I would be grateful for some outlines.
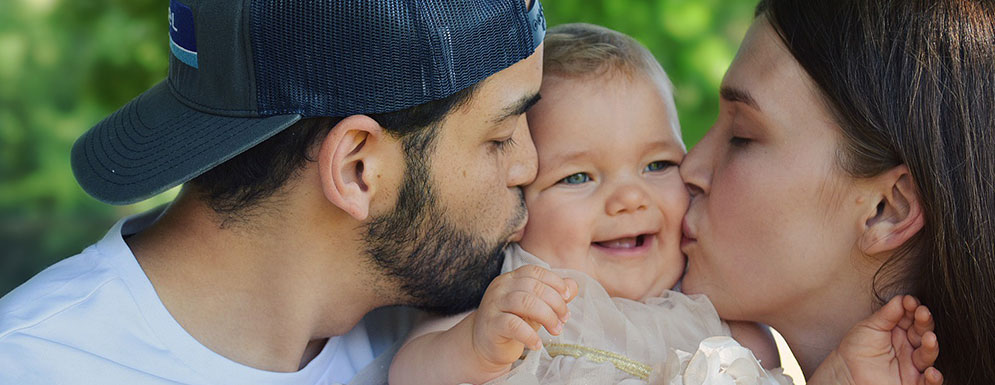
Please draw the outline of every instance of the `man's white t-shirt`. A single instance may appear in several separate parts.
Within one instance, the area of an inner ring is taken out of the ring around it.
[[[183,329],[165,308],[123,237],[140,231],[155,221],[160,212],[151,212],[119,221],[101,241],[85,249],[82,253],[55,264],[0,299],[0,384],[292,384],[297,385],[346,383],[382,351],[386,350],[405,333],[404,326],[367,331],[368,325],[399,325],[409,321],[374,319],[378,313],[372,313],[345,335],[330,338],[321,352],[301,370],[292,373],[270,372],[239,364],[204,347]],[[394,316],[389,312],[381,312],[379,317]]]

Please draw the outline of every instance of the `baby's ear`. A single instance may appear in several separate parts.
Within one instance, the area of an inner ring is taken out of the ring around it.
[[[924,225],[924,221],[922,207],[914,181],[907,167],[903,164],[892,169],[872,179],[870,184],[877,203],[866,216],[864,232],[860,240],[859,246],[864,253],[871,256],[895,251],[921,230]]]

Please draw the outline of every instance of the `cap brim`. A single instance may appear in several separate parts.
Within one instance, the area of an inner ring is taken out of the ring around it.
[[[88,194],[101,201],[112,204],[129,204],[146,199],[189,180],[280,132],[300,119],[300,114],[284,115],[262,118],[237,118],[207,114],[188,107],[173,96],[165,80],[151,88],[99,123],[79,138],[73,146],[71,157],[72,168],[77,181]]]

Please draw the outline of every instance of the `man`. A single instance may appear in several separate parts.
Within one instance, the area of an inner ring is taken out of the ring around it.
[[[73,147],[72,166],[81,187],[99,200],[117,205],[139,201],[179,184],[185,185],[169,207],[122,220],[100,242],[44,271],[0,300],[0,384],[221,384],[320,384],[349,382],[358,372],[376,382],[405,326],[401,312],[366,313],[392,305],[410,305],[447,315],[473,308],[500,267],[501,249],[518,234],[527,219],[519,187],[533,180],[537,161],[523,113],[538,100],[544,23],[540,5],[514,0],[265,2],[172,0],[169,9],[171,54],[169,77],[85,133]],[[379,353],[387,359],[361,372]]]

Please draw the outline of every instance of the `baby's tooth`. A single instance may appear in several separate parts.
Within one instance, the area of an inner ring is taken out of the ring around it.
[[[635,247],[636,241],[635,236],[630,238],[625,238],[612,241],[608,243],[608,247],[613,248],[630,248]]]

